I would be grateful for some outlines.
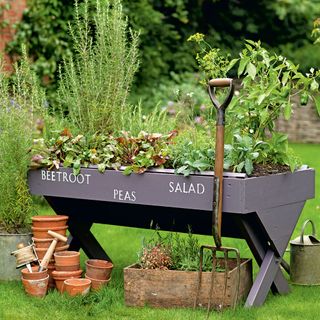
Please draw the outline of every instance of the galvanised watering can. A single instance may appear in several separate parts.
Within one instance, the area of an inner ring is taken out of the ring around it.
[[[290,278],[292,283],[302,285],[320,285],[320,241],[316,237],[316,232],[314,224],[311,220],[306,220],[303,225],[300,236],[290,242]],[[312,235],[304,235],[304,230],[309,222],[312,226]]]

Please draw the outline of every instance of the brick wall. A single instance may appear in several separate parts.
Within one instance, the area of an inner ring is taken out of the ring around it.
[[[0,7],[3,8],[7,3],[11,7],[7,10],[2,9],[2,14],[0,17],[0,22],[8,22],[8,25],[0,28],[0,52],[3,53],[5,49],[7,43],[12,40],[15,32],[13,27],[15,23],[21,20],[23,12],[27,5],[27,0],[0,0]],[[11,60],[6,54],[4,57],[6,64],[6,68],[9,72],[11,69]]]

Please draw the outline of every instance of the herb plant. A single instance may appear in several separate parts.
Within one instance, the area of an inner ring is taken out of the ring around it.
[[[108,134],[116,129],[122,129],[122,114],[127,107],[127,99],[134,75],[138,67],[138,34],[128,29],[127,21],[123,15],[122,6],[120,0],[110,2],[106,0],[96,0],[96,10],[91,19],[89,0],[84,0],[84,6],[80,8],[78,1],[75,1],[75,21],[70,27],[75,53],[65,58],[63,66],[60,72],[60,77],[58,94],[62,109],[68,113],[69,119],[83,133],[89,133],[93,134],[98,131]]]
[[[30,158],[30,152],[37,117],[43,113],[44,105],[44,94],[36,78],[31,69],[24,49],[24,57],[20,63],[15,65],[16,73],[12,83],[9,83],[8,77],[3,70],[2,64],[0,75],[0,94],[1,98],[0,113],[0,218],[0,228],[10,233],[23,232],[28,227],[33,210],[33,206],[27,183],[27,173],[29,168]]]
[[[198,238],[192,234],[190,227],[186,237],[176,233],[163,234],[158,230],[156,230],[154,236],[148,240],[144,239],[141,250],[138,254],[138,262],[142,269],[147,269],[174,270],[195,271],[199,271],[200,253],[200,244]],[[212,256],[207,250],[204,252],[203,271],[210,271],[212,268]]]

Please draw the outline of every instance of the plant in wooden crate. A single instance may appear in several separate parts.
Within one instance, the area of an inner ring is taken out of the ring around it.
[[[0,279],[11,279],[19,277],[19,273],[15,271],[15,261],[14,257],[10,257],[10,252],[16,250],[17,243],[22,242],[25,244],[30,240],[30,228],[31,216],[33,212],[33,205],[27,182],[27,174],[30,162],[30,154],[36,122],[36,115],[41,114],[44,104],[44,95],[35,76],[31,70],[26,54],[24,49],[24,55],[21,61],[15,65],[15,75],[11,84],[9,81],[8,75],[4,72],[2,63],[0,75],[0,93],[1,97],[0,114],[0,216],[0,231],[1,235],[0,239],[1,255]]]
[[[198,279],[198,274],[200,259],[199,253],[200,245],[198,239],[189,231],[188,235],[184,237],[178,234],[172,234],[164,235],[157,231],[155,237],[144,243],[139,254],[139,262],[124,269],[124,277],[125,301],[128,306],[140,306],[149,305],[155,307],[193,307],[197,293]],[[203,261],[203,270],[201,283],[198,300],[198,306],[207,306],[210,299],[212,306],[219,309],[224,307],[233,306],[237,304],[245,298],[248,293],[252,283],[252,267],[250,259],[242,259],[240,266],[236,267],[236,262],[232,259],[228,259],[226,267],[224,259],[219,260],[214,273],[214,289],[210,298],[210,289],[212,265],[212,256],[206,252]],[[227,272],[228,281],[226,291],[224,291],[224,281],[225,271]],[[239,293],[237,292],[238,280],[240,281]],[[238,272],[240,272],[240,279],[238,279]],[[227,267],[229,271],[225,270]]]

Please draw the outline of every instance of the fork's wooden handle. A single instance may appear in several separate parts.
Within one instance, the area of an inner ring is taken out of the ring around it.
[[[233,79],[229,78],[219,78],[217,79],[213,79],[209,80],[208,85],[212,87],[227,87],[231,85]]]

